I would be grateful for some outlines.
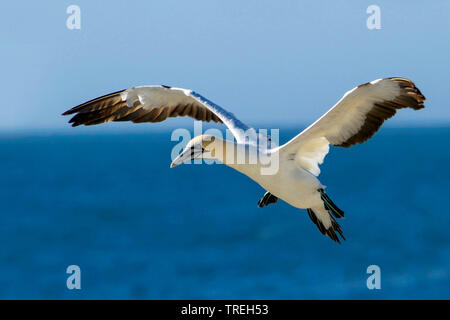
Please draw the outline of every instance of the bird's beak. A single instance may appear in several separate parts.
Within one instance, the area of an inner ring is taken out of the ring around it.
[[[179,164],[175,164],[173,161],[170,165],[170,168],[173,168],[177,166]]]
[[[183,151],[183,152],[174,159],[170,165],[170,168],[173,168],[181,164],[185,163],[189,163],[193,160],[201,157],[203,153],[203,149],[198,149],[188,148],[184,150]]]

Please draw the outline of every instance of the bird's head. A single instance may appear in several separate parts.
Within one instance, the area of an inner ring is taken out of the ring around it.
[[[175,167],[183,163],[190,163],[192,160],[201,158],[208,159],[217,159],[217,157],[215,156],[217,148],[221,150],[223,149],[218,147],[221,146],[221,139],[212,135],[205,134],[192,138],[188,143],[184,149],[171,163],[170,168]]]

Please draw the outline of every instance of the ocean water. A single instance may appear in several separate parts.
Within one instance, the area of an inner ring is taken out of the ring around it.
[[[306,213],[282,202],[260,209],[255,205],[265,191],[246,177],[222,165],[187,165],[169,169],[171,149],[175,143],[170,141],[170,132],[131,134],[127,133],[63,134],[3,134],[0,138],[0,299],[338,299],[450,299],[450,213],[448,207],[450,191],[450,128],[383,128],[371,141],[348,149],[333,148],[325,160],[320,178],[330,197],[346,212],[346,218],[339,221],[347,240],[340,245],[321,235]],[[68,290],[66,268],[74,264],[81,268],[81,290]],[[369,265],[379,265],[381,272],[381,290],[369,290],[366,285]],[[283,140],[296,134],[297,130],[283,129],[281,133]]]

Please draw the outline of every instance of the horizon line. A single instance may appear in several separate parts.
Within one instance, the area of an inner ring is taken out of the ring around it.
[[[74,128],[69,125],[65,126],[47,127],[33,127],[11,128],[0,128],[0,135],[43,135],[50,134],[73,135],[77,134],[86,135],[102,133],[109,134],[125,133],[126,134],[153,133],[164,133],[169,132],[178,128],[184,128],[189,130],[193,130],[190,126],[182,125],[178,126],[174,125],[164,125],[163,127],[153,124],[147,127],[144,122],[138,126],[129,124],[120,123],[114,127],[110,125],[100,126],[83,126],[84,130],[80,131],[80,128]],[[411,122],[402,121],[390,124],[388,122],[383,124],[383,128],[388,129],[428,129],[439,128],[441,129],[450,128],[450,122],[446,121],[441,121]],[[256,130],[261,129],[298,130],[299,133],[310,125],[308,124],[301,124],[287,123],[280,126],[271,128],[262,124],[254,126]],[[223,124],[208,123],[204,123],[205,129],[212,127],[227,129]]]

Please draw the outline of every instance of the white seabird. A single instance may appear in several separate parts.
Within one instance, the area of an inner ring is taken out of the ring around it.
[[[327,112],[315,122],[284,145],[276,147],[268,135],[256,134],[255,130],[241,122],[235,116],[199,94],[191,90],[161,86],[144,86],[131,88],[106,95],[84,103],[63,113],[63,115],[75,114],[69,122],[74,126],[82,125],[93,125],[111,121],[131,121],[135,123],[164,121],[169,117],[188,116],[198,120],[220,122],[226,125],[237,141],[226,140],[210,135],[201,135],[192,139],[177,158],[173,160],[171,167],[199,158],[218,160],[251,178],[267,191],[258,204],[260,208],[275,202],[280,198],[296,208],[306,209],[311,219],[317,226],[321,233],[326,235],[336,242],[340,242],[336,232],[345,240],[341,229],[335,218],[344,217],[344,212],[337,207],[326,194],[318,178],[320,171],[319,167],[329,150],[329,145],[345,147],[364,142],[376,132],[385,120],[393,116],[397,109],[408,107],[417,110],[424,107],[425,98],[411,80],[396,77],[380,79],[361,85],[349,91]],[[278,161],[278,169],[272,174],[263,174],[262,169],[269,159]],[[253,163],[249,161],[249,153],[255,151],[259,158]],[[237,161],[237,156],[244,154],[244,163]],[[261,159],[266,159],[264,164]]]

